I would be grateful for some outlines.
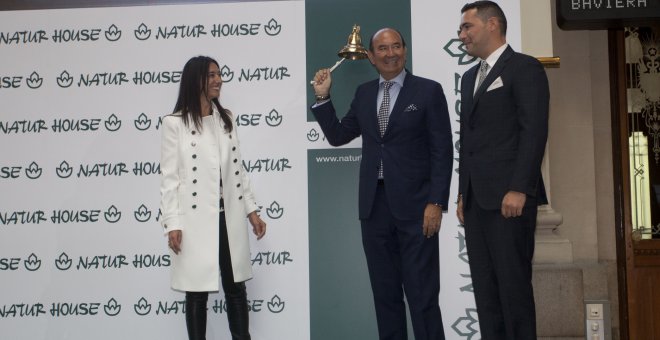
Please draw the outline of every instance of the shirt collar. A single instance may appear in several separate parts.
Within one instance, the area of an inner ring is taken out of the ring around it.
[[[402,87],[406,76],[406,72],[405,67],[398,75],[390,80],[392,82],[396,84],[398,84]],[[379,78],[379,86],[385,81],[386,81],[381,75]]]
[[[509,45],[507,44],[509,43],[504,43],[503,45],[498,48],[487,57],[485,61],[489,64],[489,68],[492,68]]]

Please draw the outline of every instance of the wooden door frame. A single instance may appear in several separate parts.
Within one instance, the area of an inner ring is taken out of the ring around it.
[[[628,122],[627,115],[620,114],[627,111],[626,92],[625,55],[625,38],[623,29],[609,29],[608,34],[608,44],[610,83],[611,118],[612,128],[612,149],[613,169],[616,247],[619,311],[620,340],[629,340],[628,282],[627,277],[628,260],[627,249],[632,252],[632,247],[630,235],[630,195],[630,173],[628,167],[628,143],[627,134]]]

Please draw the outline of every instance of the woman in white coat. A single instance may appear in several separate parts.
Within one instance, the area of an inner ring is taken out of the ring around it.
[[[249,340],[247,293],[244,282],[252,277],[246,215],[258,240],[265,235],[266,225],[257,214],[257,205],[250,189],[249,180],[242,167],[238,140],[231,113],[221,106],[218,99],[222,82],[218,63],[211,58],[201,56],[190,59],[185,65],[182,73],[178,98],[173,114],[166,116],[162,122],[161,167],[161,222],[168,237],[168,245],[172,252],[171,288],[186,292],[186,324],[190,340],[205,340],[208,291],[219,291],[219,276],[224,290],[230,331],[233,340]]]

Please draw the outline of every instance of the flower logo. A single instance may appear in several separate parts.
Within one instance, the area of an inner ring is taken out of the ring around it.
[[[36,179],[40,177],[42,173],[42,168],[39,167],[37,163],[33,161],[25,170],[25,173],[28,178],[32,179]]]
[[[151,34],[151,29],[150,29],[143,23],[139,25],[138,29],[134,30],[134,34],[137,39],[143,41],[149,39],[149,38]]]
[[[122,32],[118,28],[115,24],[112,24],[105,33],[105,36],[108,41],[112,41],[113,42],[119,40]]]
[[[458,65],[467,65],[471,63],[476,60],[476,57],[469,56],[466,51],[463,43],[459,39],[455,38],[449,41],[443,48],[449,55],[455,58],[459,58]]]
[[[273,219],[277,219],[281,218],[284,212],[284,209],[275,201],[273,201],[270,206],[270,207],[266,209],[267,214],[269,218]]]
[[[283,311],[285,306],[285,302],[280,299],[279,296],[275,295],[267,305],[268,309],[273,313],[279,313]]]
[[[73,169],[66,161],[62,161],[59,166],[60,167],[56,168],[56,173],[58,177],[62,178],[66,178],[70,177],[73,171]]]
[[[311,142],[314,142],[318,140],[320,135],[314,128],[312,128],[307,135],[307,139]]]
[[[477,339],[476,335],[480,333],[474,326],[478,327],[478,318],[476,308],[467,308],[465,311],[466,315],[457,319],[451,326],[454,331],[458,334],[463,337],[467,337],[468,340]]]
[[[150,119],[143,113],[142,112],[134,122],[135,127],[139,130],[141,131],[145,131],[146,130],[150,127],[151,123],[151,119]]]
[[[62,88],[67,88],[71,86],[73,82],[73,78],[66,70],[61,73],[59,77],[56,78],[57,84]]]
[[[25,260],[24,259],[24,264],[25,268],[29,271],[35,271],[39,269],[41,264],[41,260],[39,260],[37,256],[33,253],[27,258],[29,259]]]
[[[117,303],[117,301],[113,298],[111,298],[105,306],[104,304],[104,312],[109,316],[115,316],[119,314],[121,310],[121,305]]]
[[[281,26],[273,17],[268,23],[268,24],[264,26],[265,33],[269,35],[270,36],[274,36],[279,34],[281,30]]]
[[[148,222],[151,216],[151,213],[143,203],[138,209],[139,210],[134,211],[134,215],[135,219],[139,222]]]
[[[109,207],[109,208],[104,214],[105,220],[109,223],[115,223],[119,221],[121,217],[121,212],[113,205]]]
[[[42,84],[43,80],[35,70],[30,76],[31,77],[26,78],[26,83],[30,89],[35,89],[39,88]]]
[[[115,114],[111,114],[105,122],[105,126],[108,131],[114,132],[118,130],[121,126],[121,120],[119,120]]]
[[[221,77],[224,83],[225,82],[229,82],[233,79],[234,75],[234,72],[226,65],[224,65],[221,69]]]
[[[266,117],[266,122],[269,126],[274,127],[279,126],[282,122],[282,115],[280,115],[278,111],[274,109],[272,109]]]
[[[139,303],[135,304],[134,305],[134,309],[135,313],[141,316],[144,316],[149,314],[151,310],[151,304],[149,304],[147,300],[143,297],[137,302]]]
[[[69,270],[70,267],[71,269],[71,264],[73,264],[73,262],[65,252],[62,252],[59,257],[55,260],[55,267],[60,270]]]

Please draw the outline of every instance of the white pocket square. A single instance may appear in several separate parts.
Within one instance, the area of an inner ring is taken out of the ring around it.
[[[503,82],[500,76],[487,88],[486,92],[488,92],[492,90],[496,89],[503,86]]]
[[[404,111],[404,112],[417,111],[418,109],[416,105],[414,104],[410,104]]]

